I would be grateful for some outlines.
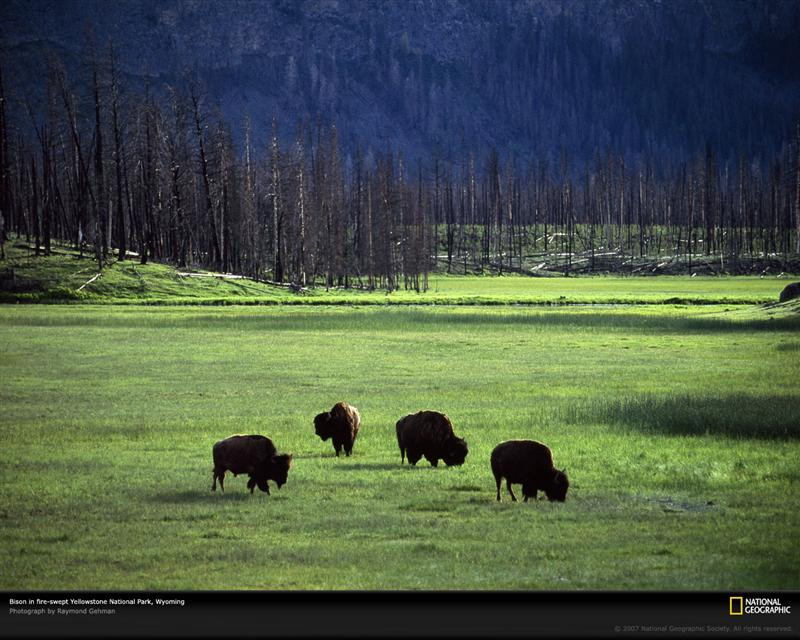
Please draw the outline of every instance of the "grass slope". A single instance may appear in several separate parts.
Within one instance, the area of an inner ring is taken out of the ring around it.
[[[0,511],[0,588],[175,588],[712,589],[735,590],[798,589],[800,578],[796,541],[800,522],[800,387],[800,316],[790,307],[725,311],[725,307],[541,308],[490,307],[228,308],[81,306],[0,306],[0,432],[4,443],[0,466],[4,495]],[[496,443],[514,437],[534,437],[552,446],[557,466],[566,466],[573,484],[565,504],[496,502],[488,455]],[[270,496],[247,494],[244,477],[228,478],[226,494],[211,493],[211,444],[230,433],[264,433],[296,458],[287,486]],[[422,407],[446,411],[471,448],[463,468],[402,467],[394,435],[395,420]],[[334,459],[331,445],[314,437],[312,417],[342,398],[360,408],[364,424],[351,459]]]
[[[28,291],[0,292],[0,302],[77,302],[92,303],[209,305],[232,304],[265,305],[374,305],[457,304],[464,305],[559,304],[758,304],[775,302],[788,279],[772,277],[699,277],[677,276],[641,277],[607,276],[580,277],[450,276],[436,273],[430,277],[429,290],[424,293],[400,290],[388,294],[384,291],[367,291],[317,288],[303,294],[291,293],[288,289],[245,279],[230,280],[206,277],[184,277],[172,266],[153,263],[141,265],[136,261],[115,262],[104,270],[98,279],[88,282],[98,273],[94,261],[62,246],[51,257],[33,256],[32,252],[9,242],[6,246],[7,260],[0,262],[0,269],[13,268],[19,282],[28,283]]]

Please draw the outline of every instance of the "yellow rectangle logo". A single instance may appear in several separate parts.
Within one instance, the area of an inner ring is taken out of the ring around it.
[[[743,596],[737,596],[735,597],[730,597],[730,616],[739,615],[743,615]]]

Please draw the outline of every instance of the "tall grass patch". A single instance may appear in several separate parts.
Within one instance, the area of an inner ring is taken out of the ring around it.
[[[564,408],[564,418],[570,422],[578,424],[594,421],[625,428],[632,428],[654,433],[688,435],[714,435],[732,438],[793,439],[800,437],[800,406],[795,395],[757,395],[745,392],[740,394],[714,394],[696,395],[685,393],[631,395],[608,399],[598,399],[570,405]]]

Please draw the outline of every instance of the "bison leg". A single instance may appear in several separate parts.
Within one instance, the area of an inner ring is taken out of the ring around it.
[[[529,498],[536,500],[538,493],[535,483],[530,482],[526,483],[523,483],[522,489],[525,497],[524,501],[527,502]]]
[[[256,484],[256,480],[251,476],[249,480],[248,479],[247,487],[252,495],[254,492],[254,488]]]
[[[517,501],[516,497],[512,490],[510,480],[507,479],[507,483],[506,484],[508,491],[512,497],[512,501],[515,502]]]
[[[496,476],[496,482],[497,492],[496,497],[497,495],[497,501],[501,501],[501,493],[502,476]]]
[[[213,478],[211,491],[216,491],[216,482],[219,478],[220,489],[224,492],[224,477],[226,470],[224,467],[219,467],[215,466],[213,470]]]
[[[408,448],[407,455],[409,464],[414,465],[418,462],[421,457],[421,454],[414,450]]]
[[[405,463],[405,458],[406,452],[404,448],[401,448],[401,465]]]
[[[338,441],[334,441],[334,447],[336,456],[339,458],[342,447],[341,443]]]
[[[435,467],[439,467],[438,466],[439,459],[435,457],[428,458],[430,457],[426,456],[426,459],[430,462],[431,466]]]

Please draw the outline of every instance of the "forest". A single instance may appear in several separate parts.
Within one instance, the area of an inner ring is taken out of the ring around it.
[[[646,157],[633,164],[611,148],[590,158],[573,158],[563,148],[558,161],[524,162],[480,147],[456,160],[436,156],[408,163],[399,150],[342,153],[336,123],[299,121],[291,131],[294,143],[284,144],[286,126],[276,113],[270,122],[230,123],[208,99],[201,81],[191,72],[164,91],[135,92],[125,84],[112,41],[102,49],[93,45],[85,77],[71,78],[56,57],[49,58],[43,110],[27,103],[13,110],[28,117],[12,119],[0,75],[0,156],[2,163],[2,234],[17,233],[39,253],[49,254],[54,238],[93,255],[100,269],[110,260],[163,261],[182,267],[201,267],[301,289],[315,286],[426,290],[429,273],[650,273],[759,273],[800,271],[800,124],[770,162],[740,156],[736,162],[718,161],[713,146],[676,164]],[[260,149],[251,143],[255,128],[269,128],[268,143]]]

